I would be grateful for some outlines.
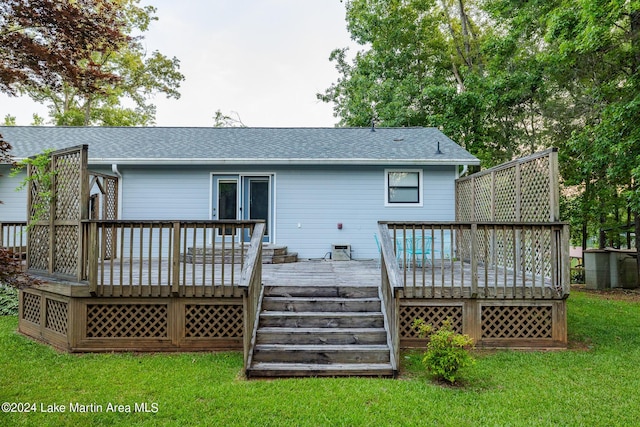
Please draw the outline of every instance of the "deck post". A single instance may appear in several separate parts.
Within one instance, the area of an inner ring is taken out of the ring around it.
[[[475,299],[478,295],[478,253],[477,234],[478,230],[477,223],[472,223],[471,226],[471,291],[471,297]]]
[[[180,228],[181,226],[180,222],[173,222],[173,247],[170,249],[171,253],[170,255],[172,264],[171,291],[172,295],[177,296],[179,292],[180,270],[180,238],[181,232]]]
[[[95,222],[91,222],[89,226],[88,253],[88,280],[91,295],[97,295],[98,273],[99,242],[98,239],[98,224]]]

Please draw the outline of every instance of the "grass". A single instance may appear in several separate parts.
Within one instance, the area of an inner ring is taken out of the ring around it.
[[[437,425],[473,426],[480,425],[590,425],[635,425],[640,419],[640,406],[636,401],[640,387],[640,303],[604,299],[582,292],[574,292],[568,302],[570,340],[582,343],[576,350],[549,352],[502,351],[476,354],[477,363],[464,371],[465,384],[458,387],[445,387],[434,383],[424,374],[418,352],[403,354],[403,372],[399,380],[355,378],[318,379],[314,378],[264,381],[246,381],[241,377],[242,357],[240,353],[200,354],[93,354],[77,355],[63,354],[16,334],[17,320],[14,316],[0,317],[0,402],[36,403],[38,413],[0,413],[0,425],[56,426],[106,425],[266,425]],[[154,412],[107,412],[107,404],[133,405],[147,402]],[[103,405],[103,412],[69,413],[71,403]],[[65,413],[40,413],[41,406],[57,404],[67,408]]]

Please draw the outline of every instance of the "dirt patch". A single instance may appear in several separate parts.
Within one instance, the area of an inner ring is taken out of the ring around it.
[[[634,289],[615,288],[611,289],[599,290],[586,289],[585,285],[572,285],[571,290],[572,291],[584,292],[590,295],[596,296],[602,299],[635,302],[640,302],[640,288]]]

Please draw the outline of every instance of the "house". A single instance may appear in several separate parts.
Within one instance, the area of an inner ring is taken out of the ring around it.
[[[288,246],[302,258],[328,258],[336,245],[346,250],[346,255],[354,259],[378,258],[378,251],[374,238],[379,220],[396,221],[455,221],[455,181],[468,166],[480,164],[477,159],[435,128],[260,128],[0,127],[0,133],[13,147],[12,155],[18,159],[36,155],[46,150],[87,144],[91,171],[118,176],[118,219],[264,219],[266,223],[265,242]],[[26,221],[26,191],[14,192],[22,177],[8,177],[9,166],[0,164],[0,220],[5,221]]]
[[[569,226],[559,221],[557,150],[551,149],[455,180],[461,168],[477,161],[436,131],[424,129],[297,129],[293,130],[237,129],[49,129],[33,141],[47,141],[67,147],[50,153],[52,198],[44,197],[37,183],[30,183],[27,212],[44,203],[50,207],[24,232],[14,230],[25,222],[0,221],[0,231],[26,242],[25,270],[44,279],[41,286],[20,290],[19,331],[67,351],[205,351],[243,349],[246,376],[351,375],[396,376],[400,347],[424,346],[411,324],[418,317],[438,327],[445,321],[483,347],[565,348],[567,343],[566,300],[569,295]],[[377,233],[381,261],[376,269],[361,268],[372,263],[318,261],[281,266],[263,266],[264,240],[299,247],[304,257],[321,257],[339,246],[354,258],[378,255],[372,234]],[[99,171],[89,172],[89,146],[95,147],[91,162]],[[11,128],[8,137],[17,140],[22,128]],[[26,134],[39,132],[38,128],[26,128]],[[97,203],[111,210],[95,209]],[[117,209],[121,220],[113,221]]]

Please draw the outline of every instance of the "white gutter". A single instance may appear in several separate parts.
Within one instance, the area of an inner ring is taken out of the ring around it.
[[[111,164],[117,167],[117,164],[124,165],[220,165],[328,165],[358,165],[362,166],[371,165],[410,165],[414,166],[435,165],[480,165],[479,159],[444,159],[440,160],[430,159],[355,159],[333,158],[311,159],[289,158],[239,158],[235,159],[223,158],[213,159],[215,158],[195,158],[191,159],[185,158],[155,158],[157,159],[143,158],[99,159],[94,158],[89,161],[90,164]]]

